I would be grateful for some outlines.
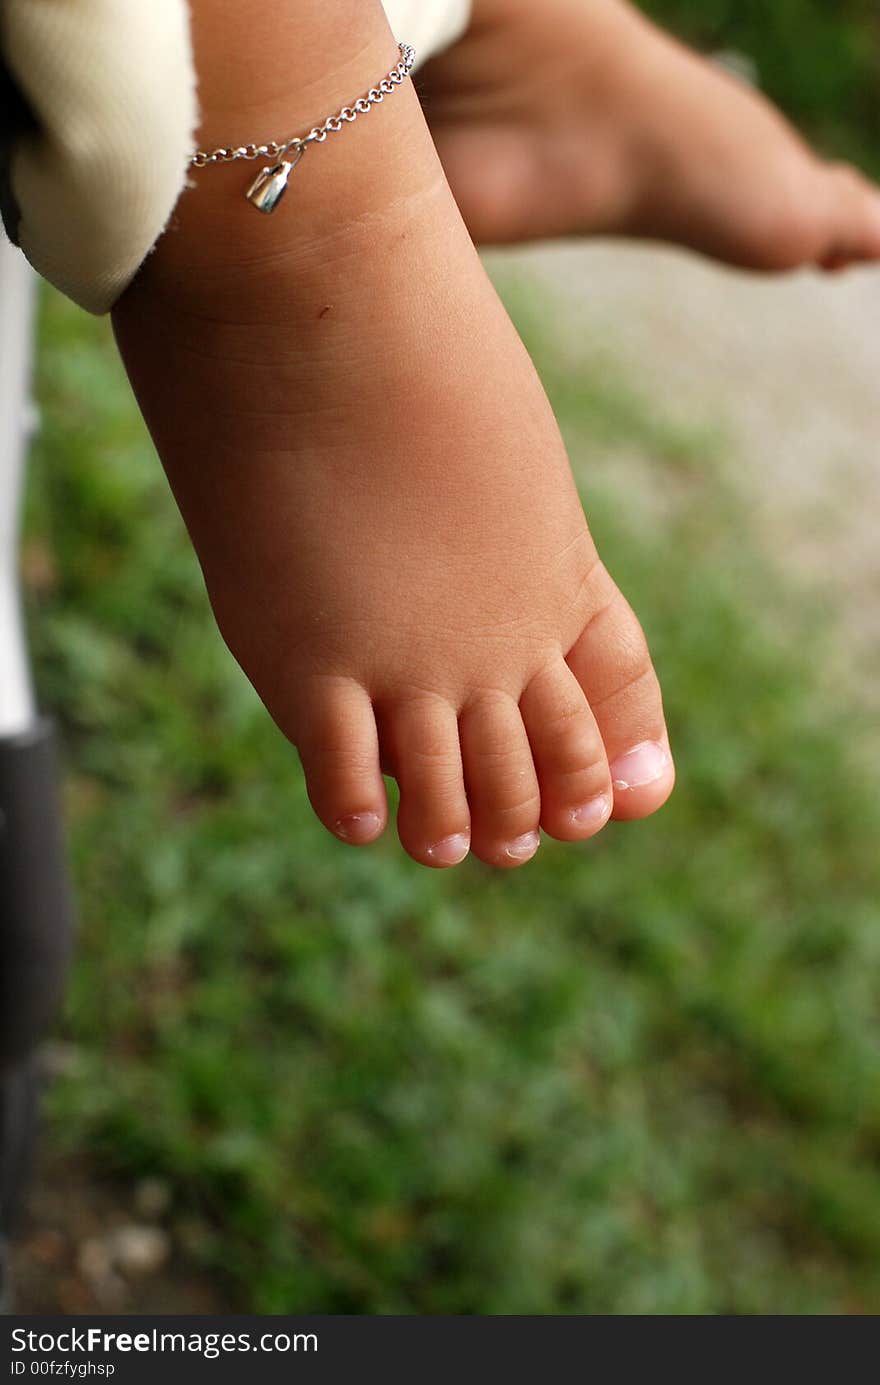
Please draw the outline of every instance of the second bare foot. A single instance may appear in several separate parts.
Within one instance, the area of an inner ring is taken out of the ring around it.
[[[624,0],[476,0],[471,27],[459,43],[427,66],[421,79],[425,109],[454,194],[477,242],[498,243],[583,233],[620,234],[671,241],[734,264],[761,270],[784,270],[811,264],[834,270],[851,263],[880,259],[880,192],[852,168],[826,163],[815,155],[777,109],[739,79],[696,55],[655,27]]]

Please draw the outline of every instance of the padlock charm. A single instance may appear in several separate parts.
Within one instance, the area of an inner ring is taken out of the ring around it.
[[[274,210],[282,198],[287,188],[289,177],[295,166],[294,162],[283,160],[272,167],[263,167],[249,188],[246,195],[248,199],[259,211],[268,214]]]
[[[276,163],[261,170],[245,194],[250,202],[260,211],[267,214],[273,211],[285,193],[290,175],[297,166],[304,154],[308,143],[295,138],[279,148]]]

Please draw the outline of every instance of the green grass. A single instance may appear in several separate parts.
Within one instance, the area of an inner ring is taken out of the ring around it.
[[[601,547],[644,619],[664,681],[681,782],[671,806],[652,822],[609,830],[585,850],[545,844],[534,866],[502,878],[477,865],[439,875],[409,863],[392,839],[363,854],[335,845],[309,814],[297,761],[222,648],[179,520],[125,388],[107,331],[53,295],[45,297],[39,370],[44,419],[29,496],[30,611],[42,696],[60,720],[68,753],[67,791],[82,917],[79,959],[64,1028],[77,1057],[50,1094],[54,1141],[89,1151],[96,1172],[109,1178],[158,1174],[173,1184],[179,1236],[241,1309],[378,1313],[843,1313],[880,1310],[880,1174],[878,812],[876,786],[861,759],[857,699],[822,692],[823,637],[811,614],[758,553],[708,421],[672,422],[607,369],[583,369],[544,338],[516,285],[510,297],[563,420]]]

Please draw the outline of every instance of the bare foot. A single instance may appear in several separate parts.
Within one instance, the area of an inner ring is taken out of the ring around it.
[[[448,189],[413,95],[402,90],[384,110],[304,160],[283,209],[263,219],[240,198],[241,170],[218,169],[181,203],[178,231],[166,236],[114,313],[115,328],[131,378],[197,549],[221,630],[281,728],[300,751],[315,812],[339,839],[360,846],[378,838],[388,819],[382,765],[400,784],[399,835],[408,853],[427,866],[453,866],[472,849],[486,863],[511,868],[532,857],[541,830],[568,842],[587,840],[609,820],[644,817],[663,804],[674,778],[657,682],[638,621],[596,556],[554,418],[531,363],[487,279]],[[369,73],[390,56],[384,48],[359,60]]]
[[[741,81],[694,54],[653,26],[624,0],[476,0],[472,26],[459,43],[426,67],[420,81],[426,114],[457,201],[477,242],[497,243],[583,233],[613,233],[674,241],[736,265],[779,271],[813,263],[833,270],[853,262],[880,259],[880,193],[853,169],[820,161],[776,109]]]

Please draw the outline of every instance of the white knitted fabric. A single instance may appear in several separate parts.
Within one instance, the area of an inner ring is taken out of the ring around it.
[[[183,185],[198,118],[187,0],[1,0],[0,43],[4,59],[38,119],[41,130],[21,137],[14,148],[11,169],[12,192],[21,214],[18,235],[22,250],[35,268],[73,300],[93,313],[105,313],[123,292],[166,225]],[[450,44],[467,26],[471,0],[383,0],[394,34],[415,46],[420,62]]]
[[[400,40],[410,44],[416,49],[417,65],[450,45],[466,30],[470,19],[471,0],[382,0],[393,33]]]
[[[178,195],[196,120],[195,86],[185,0],[3,0],[3,56],[40,122],[40,132],[20,138],[12,157],[12,189],[21,214],[18,238],[25,255],[40,273],[91,312],[105,312],[123,290],[163,228]]]

